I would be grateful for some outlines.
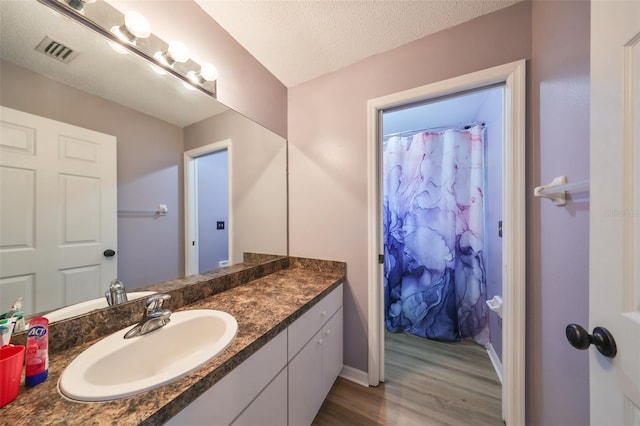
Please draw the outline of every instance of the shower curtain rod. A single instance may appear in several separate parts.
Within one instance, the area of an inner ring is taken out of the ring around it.
[[[395,136],[406,134],[411,134],[420,132],[433,131],[440,131],[452,129],[460,129],[465,130],[477,125],[485,126],[485,122],[472,122],[468,124],[462,124],[436,127],[419,129],[410,130],[393,133],[383,135],[383,139]]]

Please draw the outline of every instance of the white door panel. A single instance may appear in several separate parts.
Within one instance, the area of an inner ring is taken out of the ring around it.
[[[590,328],[605,327],[611,332],[617,342],[618,354],[613,358],[608,358],[591,349],[590,367],[591,423],[595,425],[608,424],[640,425],[640,273],[639,269],[640,249],[640,2],[592,1],[591,6],[591,132],[590,137],[591,177],[590,250]]]
[[[66,301],[69,304],[77,303],[95,298],[95,294],[101,290],[97,285],[100,281],[100,274],[101,270],[100,265],[92,265],[90,266],[68,269],[60,271],[61,276],[62,288],[64,292]]]
[[[59,240],[62,246],[81,244],[95,244],[100,242],[100,212],[101,196],[100,192],[101,182],[99,178],[60,174],[59,179],[59,196],[60,230],[62,234]]]
[[[0,306],[3,312],[14,299],[21,296],[25,299],[24,309],[27,315],[102,296],[117,273],[117,259],[103,257],[104,250],[117,248],[116,138],[111,136],[3,107],[1,111],[0,156]]]
[[[0,166],[0,180],[3,184],[0,193],[0,205],[12,207],[3,211],[0,226],[0,249],[26,249],[33,248],[35,244],[35,231],[34,227],[35,211],[35,171],[11,167]]]

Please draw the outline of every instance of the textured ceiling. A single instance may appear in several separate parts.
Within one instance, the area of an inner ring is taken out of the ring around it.
[[[522,0],[302,0],[296,1],[274,0],[244,0],[238,1],[194,0],[214,19],[286,86],[290,87],[425,36],[516,3]]]

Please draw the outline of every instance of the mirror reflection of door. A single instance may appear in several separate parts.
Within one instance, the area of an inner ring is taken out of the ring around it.
[[[228,264],[229,254],[229,204],[228,153],[227,148],[195,158],[196,160],[198,231],[198,246],[199,272],[203,273]]]

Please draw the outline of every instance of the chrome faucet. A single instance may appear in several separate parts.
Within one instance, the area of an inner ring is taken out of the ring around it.
[[[169,309],[163,309],[162,307],[163,303],[171,297],[170,295],[161,293],[150,296],[145,303],[145,311],[142,318],[139,323],[130,330],[124,335],[125,339],[143,335],[164,326],[170,322],[170,317],[172,313]]]
[[[126,290],[123,282],[118,279],[114,279],[110,284],[109,290],[105,294],[106,299],[109,306],[117,305],[128,301],[127,296]]]

